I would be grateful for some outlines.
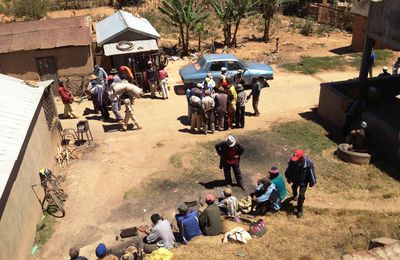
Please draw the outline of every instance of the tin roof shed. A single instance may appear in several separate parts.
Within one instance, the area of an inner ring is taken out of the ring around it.
[[[134,16],[130,13],[120,10],[119,11],[99,22],[96,26],[96,33],[97,43],[101,46],[107,43],[115,43],[121,40],[133,41],[134,40],[142,40],[157,39],[161,37],[154,27],[150,24],[148,20],[144,18]],[[131,35],[122,39],[118,37],[126,33],[131,33]]]
[[[33,87],[28,85],[22,80],[0,74],[0,92],[5,94],[0,96],[0,126],[0,141],[1,145],[0,150],[0,199],[3,195],[3,193],[26,138],[29,129],[36,111],[40,103],[45,87],[52,83],[52,81],[46,81],[44,85]]]

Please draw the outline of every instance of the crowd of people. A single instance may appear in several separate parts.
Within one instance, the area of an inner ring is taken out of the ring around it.
[[[237,217],[246,214],[256,216],[262,216],[269,212],[273,213],[281,210],[283,201],[297,201],[295,212],[298,218],[303,217],[303,206],[307,188],[316,185],[316,176],[312,160],[305,156],[304,150],[296,149],[288,162],[284,176],[276,166],[271,167],[265,177],[258,180],[255,190],[240,200],[233,194],[230,168],[238,168],[234,173],[239,186],[244,187],[242,181],[239,165],[240,161],[240,156],[244,151],[244,147],[237,142],[235,137],[230,135],[224,140],[214,145],[221,158],[220,166],[224,167],[224,173],[226,185],[220,198],[208,193],[203,200],[199,201],[194,205],[187,205],[190,203],[184,203],[177,208],[175,218],[177,229],[157,212],[150,216],[152,228],[146,225],[136,228],[144,234],[140,240],[140,247],[145,253],[149,254],[161,248],[169,250],[177,246],[188,244],[192,240],[200,236],[216,236],[223,232],[222,216]],[[102,242],[96,249],[96,256],[100,259],[119,259],[108,252],[105,246]],[[75,248],[70,251],[71,259],[80,260],[87,259],[79,256],[79,251]],[[292,190],[292,197],[286,199],[287,195],[285,177]],[[71,252],[77,257],[72,258]]]
[[[217,130],[222,131],[231,128],[245,128],[245,121],[246,103],[252,96],[253,100],[252,104],[254,111],[253,115],[257,117],[260,113],[258,107],[259,98],[262,88],[267,85],[263,78],[259,75],[252,83],[252,88],[251,93],[247,96],[244,90],[245,82],[242,69],[239,69],[234,77],[228,77],[227,68],[222,66],[219,79],[215,81],[212,74],[208,73],[202,83],[198,83],[194,86],[189,87],[186,91],[186,95],[188,106],[188,117],[190,122],[190,126],[191,131],[201,133],[208,134],[209,130],[212,134]]]
[[[100,65],[95,65],[93,69],[93,74],[89,76],[89,83],[84,92],[90,97],[93,104],[93,113],[97,115],[100,113],[103,121],[113,121],[121,123],[121,131],[126,131],[129,121],[132,120],[137,129],[142,129],[133,113],[134,97],[126,93],[120,95],[114,90],[115,84],[122,83],[135,83],[132,71],[128,66],[121,66],[119,72],[116,68],[112,68],[108,74]],[[145,75],[148,88],[143,91],[150,91],[150,97],[155,99],[157,90],[160,90],[161,97],[167,100],[169,96],[168,89],[168,73],[162,65],[158,70],[152,61],[148,61],[148,68]],[[59,85],[58,92],[64,105],[64,117],[78,118],[71,105],[74,101],[74,98],[65,82],[59,79]],[[121,115],[120,111],[123,104],[125,105],[125,117]],[[116,118],[110,119],[109,107]]]

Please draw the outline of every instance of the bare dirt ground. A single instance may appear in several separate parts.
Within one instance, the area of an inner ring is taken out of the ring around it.
[[[141,217],[136,219],[123,211],[118,210],[124,203],[124,195],[129,191],[140,191],[142,182],[148,180],[156,173],[167,169],[174,170],[169,161],[172,154],[189,152],[199,142],[222,139],[230,133],[237,134],[252,130],[269,128],[273,123],[301,119],[300,113],[304,113],[317,106],[319,95],[320,83],[354,78],[358,76],[357,70],[321,73],[312,76],[285,72],[274,66],[274,79],[271,83],[271,88],[263,90],[260,103],[261,117],[246,117],[246,129],[215,133],[214,135],[195,135],[188,132],[189,126],[182,124],[188,111],[185,96],[176,96],[171,89],[179,80],[178,69],[187,63],[187,59],[169,63],[167,69],[170,75],[171,96],[169,100],[153,99],[138,99],[135,104],[135,113],[144,129],[137,131],[119,132],[116,124],[102,122],[92,115],[86,115],[95,140],[95,149],[87,153],[85,157],[72,163],[63,173],[67,179],[63,185],[69,196],[65,204],[66,216],[58,220],[53,235],[40,251],[36,259],[67,259],[68,249],[72,246],[81,247],[81,254],[93,259],[95,246],[100,242],[112,244],[120,229],[148,222],[151,212],[147,212],[140,208],[129,210],[140,212]],[[272,32],[272,38],[281,37],[281,48],[276,64],[298,60],[301,55],[318,56],[336,55],[330,50],[350,45],[351,38],[347,33],[334,32],[328,37],[307,37],[288,31],[289,18],[279,16]],[[313,189],[309,193],[308,198],[309,204],[317,208],[346,209],[367,209],[400,211],[399,201],[393,200],[382,206],[378,201],[370,202],[338,199]],[[261,36],[260,30],[255,30],[249,21],[239,33],[239,49],[230,51],[241,58],[253,60],[266,61],[268,55],[275,47],[274,43],[261,43],[247,40],[242,37],[253,34],[257,37]],[[49,17],[60,17],[88,14],[99,18],[112,14],[115,10],[108,8],[98,8],[94,10],[62,11],[49,13]],[[74,110],[80,115],[93,105],[89,102],[73,105]],[[172,46],[177,43],[176,38],[164,37],[161,41],[162,45]],[[62,126],[75,128],[77,120],[62,120]],[[58,111],[62,113],[62,104],[57,100]],[[252,112],[250,102],[247,106],[247,111]],[[150,198],[156,195],[148,194]]]
[[[141,99],[136,101],[135,112],[143,127],[140,131],[135,130],[126,132],[112,131],[105,132],[114,125],[96,120],[90,120],[90,125],[96,144],[96,148],[86,155],[85,159],[75,161],[64,173],[66,177],[65,188],[69,196],[65,206],[67,214],[63,219],[58,220],[55,233],[41,251],[40,258],[47,259],[59,259],[66,258],[69,247],[76,245],[82,247],[81,252],[89,257],[93,254],[95,245],[101,241],[111,243],[120,228],[128,227],[139,222],[146,222],[150,213],[143,212],[141,219],[133,219],[126,215],[113,216],[113,211],[121,205],[126,191],[140,189],[139,184],[150,177],[156,172],[171,167],[169,157],[177,152],[183,153],[189,151],[198,141],[221,139],[229,133],[239,133],[240,129],[227,132],[219,132],[213,135],[193,135],[183,130],[189,128],[179,121],[186,115],[187,109],[185,96],[177,96],[171,93],[171,98],[167,100],[161,100]],[[327,81],[346,79],[356,76],[357,72],[353,71],[345,73],[327,73],[319,74],[318,78],[304,75],[283,73],[276,69],[276,75],[269,89],[265,89],[262,93],[260,108],[262,114],[259,118],[248,117],[245,131],[268,128],[274,122],[300,118],[299,113],[307,111],[317,105],[318,101],[320,80]],[[169,65],[168,69],[171,75],[171,86],[178,80],[177,69],[184,64],[182,60]],[[91,103],[85,102],[79,105],[74,103],[74,109],[81,115],[86,107],[91,107]],[[75,127],[77,120],[63,120],[64,127]],[[324,203],[323,198],[314,199],[328,205],[332,202]],[[62,104],[58,103],[59,111],[62,111]],[[247,110],[252,110],[249,104]]]

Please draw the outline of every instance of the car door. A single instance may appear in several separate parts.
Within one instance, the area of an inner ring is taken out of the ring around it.
[[[243,69],[244,71],[244,69],[241,64],[237,61],[227,61],[228,77],[232,78],[233,79],[239,69]]]
[[[211,73],[214,79],[214,81],[218,82],[220,77],[222,67],[226,67],[226,62],[224,61],[212,61],[209,67],[209,68],[208,72]]]

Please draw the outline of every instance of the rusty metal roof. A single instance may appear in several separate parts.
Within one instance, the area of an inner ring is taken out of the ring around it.
[[[20,22],[4,24],[0,24],[0,53],[6,53],[26,50],[47,49],[68,46],[86,46],[91,44],[91,29],[90,25],[91,21],[89,16],[79,16],[81,17],[60,18],[26,22]]]

